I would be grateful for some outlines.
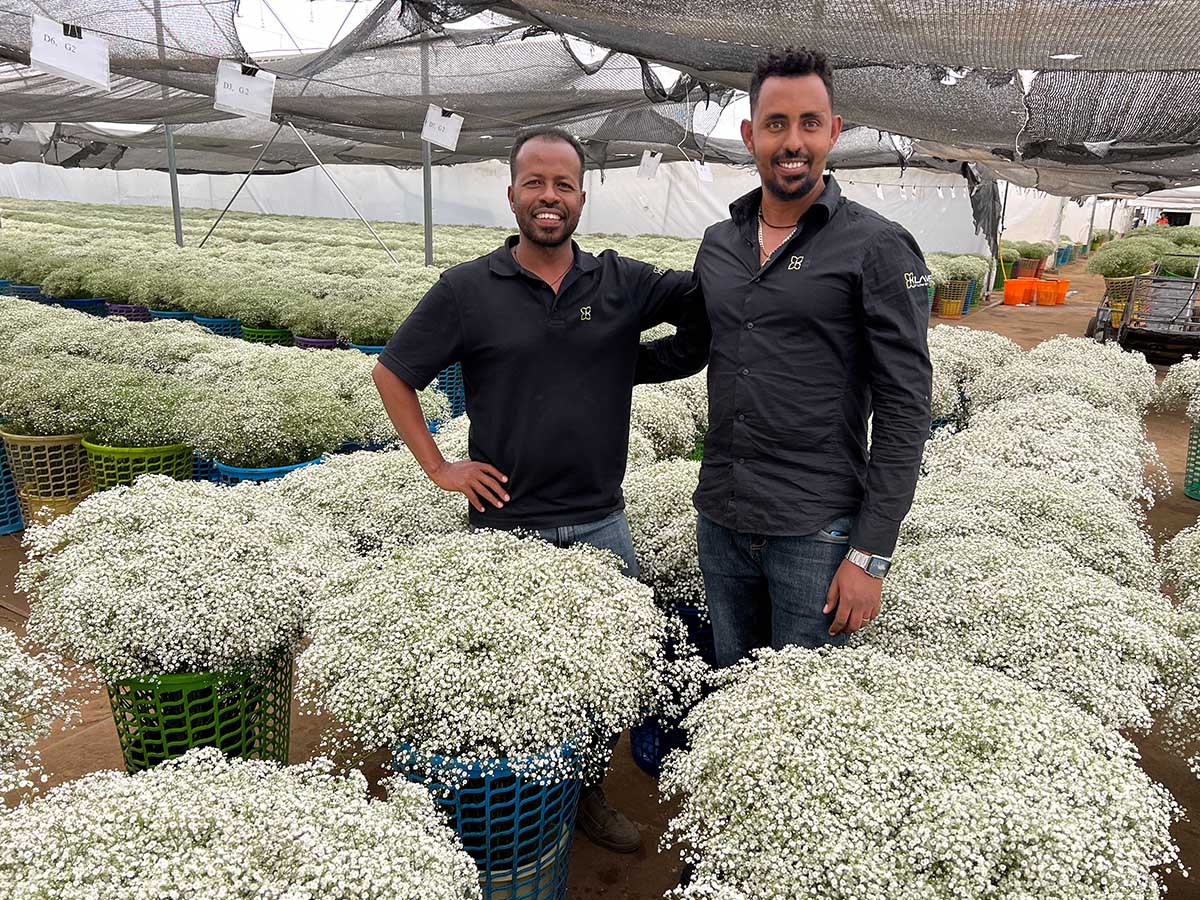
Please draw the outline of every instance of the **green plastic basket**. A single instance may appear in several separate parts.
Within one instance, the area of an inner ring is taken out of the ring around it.
[[[195,747],[214,746],[229,755],[241,758],[271,760],[286,764],[288,755],[293,657],[289,651],[274,658],[262,673],[201,673],[139,677],[108,682],[107,687],[125,765],[130,774],[183,755]]]
[[[243,325],[242,332],[243,339],[250,342],[293,346],[294,342],[292,333],[288,329],[268,328],[258,328],[248,327]]]
[[[1184,495],[1194,500],[1200,500],[1200,426],[1193,424],[1189,435],[1184,478]]]
[[[181,444],[138,448],[115,447],[91,443],[85,439],[82,443],[87,455],[95,490],[103,490],[122,485],[129,485],[141,474],[165,474],[177,480],[188,480],[192,477],[193,457],[191,449]]]

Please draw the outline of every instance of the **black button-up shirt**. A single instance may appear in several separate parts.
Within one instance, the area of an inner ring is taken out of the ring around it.
[[[693,273],[667,271],[607,250],[595,257],[574,245],[575,261],[556,295],[546,283],[518,265],[511,254],[515,236],[491,254],[447,270],[388,342],[379,362],[412,387],[421,390],[448,364],[462,362],[467,415],[470,419],[469,458],[491,464],[509,477],[505,487],[512,500],[499,510],[486,503],[484,514],[470,508],[470,519],[477,527],[546,528],[594,522],[624,507],[621,486],[626,466],[632,392],[641,331],[667,320],[679,324]]]
[[[700,513],[738,532],[771,535],[811,535],[841,516],[856,515],[850,545],[870,553],[890,556],[912,500],[930,420],[931,369],[927,350],[928,272],[918,245],[903,228],[843,196],[835,179],[829,176],[821,196],[806,212],[796,233],[761,267],[757,235],[761,188],[731,204],[731,218],[707,229],[695,265],[712,333],[708,376],[710,424],[695,504]],[[680,375],[680,359],[697,356],[698,348],[680,349],[682,337],[649,344],[639,360],[639,381],[659,381]],[[868,455],[867,418],[873,414],[873,437]]]

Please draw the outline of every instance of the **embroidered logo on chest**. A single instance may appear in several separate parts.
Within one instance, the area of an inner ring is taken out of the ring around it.
[[[788,265],[788,270],[800,270],[804,263],[805,257],[801,255],[802,256],[792,256]]]
[[[667,270],[666,268],[656,265],[653,269],[653,274],[657,276],[661,276],[666,274]]]
[[[590,321],[592,316],[592,311],[590,306],[586,307],[582,307],[580,310],[580,315],[581,321]]]
[[[932,275],[919,276],[914,273],[905,273],[904,278],[905,288],[909,290],[920,288],[927,288],[933,285]]]

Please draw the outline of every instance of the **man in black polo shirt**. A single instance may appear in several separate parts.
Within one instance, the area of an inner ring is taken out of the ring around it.
[[[882,585],[902,520],[911,504],[930,421],[931,370],[926,341],[928,272],[918,245],[903,228],[843,196],[834,177],[822,175],[826,158],[840,134],[841,120],[831,109],[832,69],[821,53],[790,49],[764,59],[751,79],[751,120],[742,123],[743,140],[754,158],[763,186],[731,204],[731,218],[707,229],[695,266],[712,330],[708,375],[710,420],[698,490],[698,547],[720,666],[730,665],[761,646],[840,644],[879,614]],[[676,338],[648,344],[639,359],[638,381],[664,381],[699,369],[709,348],[689,338],[682,328]],[[873,414],[873,432],[868,455],[867,420]]]
[[[436,485],[466,495],[473,527],[530,530],[562,547],[581,542],[616,552],[627,575],[636,576],[637,567],[621,491],[627,458],[632,392],[641,331],[665,321],[682,322],[692,273],[671,272],[606,251],[596,257],[579,249],[571,239],[585,201],[583,186],[584,152],[576,139],[560,129],[542,128],[522,133],[514,143],[510,163],[512,183],[507,193],[521,233],[485,257],[448,269],[389,341],[373,373],[377,387],[401,437]],[[427,430],[415,393],[455,360],[462,363],[466,408],[471,421],[468,461],[446,462]],[[633,852],[642,844],[636,825],[610,807],[599,787],[584,792],[578,821],[593,841],[619,852]]]

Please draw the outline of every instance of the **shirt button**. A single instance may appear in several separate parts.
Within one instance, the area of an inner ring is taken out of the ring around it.
[[[755,326],[753,322],[748,320],[745,324],[746,329],[750,330],[754,328]]]
[[[744,422],[746,418],[744,414],[739,413],[737,416],[737,420],[740,422]]]
[[[750,371],[748,368],[744,368],[742,369],[741,370],[741,375],[746,376],[750,375]]]
[[[737,461],[738,461],[739,464],[744,464],[745,462],[745,458],[743,457],[739,457]]]

